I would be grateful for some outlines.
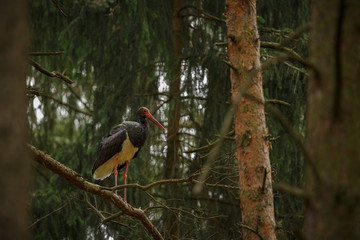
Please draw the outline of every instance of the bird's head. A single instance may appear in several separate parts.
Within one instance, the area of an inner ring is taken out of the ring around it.
[[[153,122],[156,125],[162,129],[165,130],[165,129],[151,114],[149,110],[145,107],[140,107],[137,113],[140,118],[146,118]]]

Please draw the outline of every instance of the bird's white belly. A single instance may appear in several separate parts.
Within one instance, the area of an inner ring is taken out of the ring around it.
[[[98,179],[102,180],[111,175],[115,168],[116,162],[116,157],[118,160],[118,164],[119,166],[123,164],[127,161],[130,161],[138,150],[138,148],[133,146],[133,145],[129,139],[128,135],[127,137],[123,143],[121,152],[115,155],[110,159],[96,169],[93,175],[94,179]]]

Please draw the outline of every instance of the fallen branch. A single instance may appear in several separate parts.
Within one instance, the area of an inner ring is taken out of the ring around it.
[[[164,239],[161,235],[145,214],[143,210],[129,207],[127,203],[121,198],[117,195],[111,191],[106,190],[101,186],[87,181],[83,178],[76,172],[62,164],[40,150],[33,146],[28,144],[28,148],[32,159],[72,183],[73,185],[82,190],[96,195],[112,203],[121,210],[125,214],[137,218],[147,230],[154,239]]]

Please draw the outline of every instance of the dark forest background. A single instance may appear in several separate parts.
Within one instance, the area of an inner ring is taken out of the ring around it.
[[[125,120],[136,120],[136,111],[141,106],[147,106],[156,118],[167,128],[175,107],[180,111],[178,139],[179,160],[171,175],[166,170],[167,136],[174,133],[164,132],[151,125],[149,138],[137,158],[129,164],[128,183],[138,183],[144,185],[167,178],[186,178],[197,172],[206,161],[211,144],[217,140],[224,116],[230,108],[230,92],[229,67],[221,61],[226,59],[226,46],[225,1],[184,1],[180,14],[183,18],[182,44],[181,62],[175,57],[173,31],[173,1],[114,1],[64,0],[60,1],[31,1],[29,5],[31,45],[30,52],[63,52],[58,55],[28,56],[46,69],[59,72],[74,81],[71,85],[58,78],[50,78],[29,64],[26,80],[27,107],[30,143],[77,172],[90,181],[94,181],[91,175],[91,168],[96,156],[97,145],[109,132],[113,126]],[[181,239],[239,239],[241,235],[237,161],[234,154],[235,144],[230,131],[219,153],[204,186],[204,191],[199,195],[193,195],[193,183],[187,183],[154,187],[145,191],[134,188],[127,189],[128,201],[135,207],[141,207],[161,232],[166,231],[167,215],[174,213],[179,226]],[[104,223],[90,205],[96,206],[105,217],[118,212],[116,208],[103,200],[74,188],[67,181],[38,164],[31,163],[30,206],[31,236],[36,239],[150,239],[145,229],[135,219],[122,215],[111,221]],[[308,30],[293,40],[292,35],[310,21],[309,1],[295,0],[257,1],[258,26],[261,42],[280,42],[289,41],[287,47],[295,50],[304,58],[308,57],[309,34]],[[308,73],[301,64],[291,59],[263,70],[265,100],[282,100],[289,104],[276,104],[282,113],[302,136],[306,134],[307,88]],[[267,114],[268,131],[273,138],[270,156],[274,182],[303,188],[305,171],[304,158],[278,120]],[[304,205],[302,200],[274,189],[274,197],[278,239],[294,239],[301,230],[304,216]],[[180,62],[182,73],[179,91],[169,91],[175,78],[174,67]],[[261,49],[261,62],[271,60],[279,52],[265,47]],[[113,176],[96,184],[113,186]]]

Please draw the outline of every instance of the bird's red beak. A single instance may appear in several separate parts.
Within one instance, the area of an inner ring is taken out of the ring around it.
[[[162,129],[165,130],[165,129],[152,115],[148,112],[145,113],[145,114],[148,119],[150,120],[156,125]]]

